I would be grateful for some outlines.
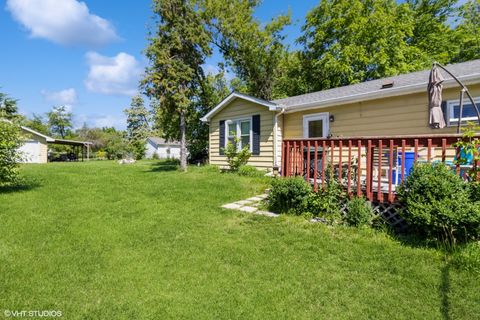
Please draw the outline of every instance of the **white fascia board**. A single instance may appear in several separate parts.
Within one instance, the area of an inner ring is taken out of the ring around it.
[[[24,126],[21,126],[22,129],[26,131],[41,137],[45,138],[47,142],[54,142],[55,140],[55,139],[40,133],[34,130]]]
[[[233,92],[227,97],[223,100],[214,108],[203,117],[200,120],[203,122],[208,122],[213,116],[224,108],[229,103],[235,99],[238,98],[252,102],[263,106],[268,107],[269,111],[275,111],[279,110],[279,106],[273,103],[272,103],[243,94]]]
[[[334,98],[320,101],[321,102],[312,102],[285,107],[285,113],[290,113],[302,111],[310,109],[313,107],[316,109],[325,108],[340,105],[352,103],[368,101],[383,98],[398,96],[415,93],[423,92],[423,91],[427,92],[428,82],[410,85],[389,89],[381,89],[374,91],[347,96],[338,98]],[[480,83],[480,74],[475,74],[458,78],[463,81],[465,85]],[[455,80],[451,78],[444,81],[444,89],[459,86]]]

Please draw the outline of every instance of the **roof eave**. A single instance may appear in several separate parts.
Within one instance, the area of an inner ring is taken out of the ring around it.
[[[215,107],[203,117],[200,120],[203,122],[209,122],[213,116],[223,109],[226,105],[235,99],[240,98],[263,106],[268,107],[269,111],[275,111],[281,109],[277,104],[265,101],[252,97],[234,92],[233,92],[223,100]]]
[[[313,107],[318,108],[325,108],[335,106],[341,104],[347,104],[373,100],[383,98],[393,97],[402,95],[422,92],[426,90],[428,82],[388,89],[380,89],[376,91],[363,93],[337,98],[314,102],[308,102],[308,103],[292,105],[285,107],[285,113],[290,113],[302,111],[309,109]],[[463,76],[458,78],[468,84],[473,84],[480,83],[480,74],[475,74],[473,75]],[[450,88],[458,85],[454,79],[450,78],[443,82],[445,88]]]

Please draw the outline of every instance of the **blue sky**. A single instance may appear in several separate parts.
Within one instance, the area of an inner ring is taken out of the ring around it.
[[[151,20],[151,0],[86,0],[82,2],[75,0],[5,0],[0,10],[0,40],[3,45],[0,51],[0,90],[19,100],[18,104],[21,112],[30,117],[33,113],[43,114],[51,109],[53,105],[67,104],[74,114],[74,122],[77,127],[86,122],[91,126],[114,126],[118,128],[125,128],[123,109],[129,105],[131,96],[135,93],[139,78],[147,62],[141,52],[147,45],[146,37],[148,26]],[[254,14],[264,23],[280,13],[286,13],[291,9],[293,24],[286,29],[288,42],[293,43],[298,36],[306,14],[317,2],[312,0],[295,1],[291,0],[265,0]],[[207,60],[206,70],[212,70],[222,57],[216,54]]]

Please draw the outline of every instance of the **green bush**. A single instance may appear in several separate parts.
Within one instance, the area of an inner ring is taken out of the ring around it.
[[[325,189],[319,189],[316,193],[314,192],[308,196],[305,202],[304,210],[316,217],[320,217],[325,218],[325,220],[331,223],[340,223],[342,216],[342,205],[345,195],[343,187],[335,180],[331,180],[325,185]]]
[[[453,245],[458,240],[464,241],[470,238],[475,238],[479,236],[480,216],[480,205],[472,201],[468,184],[466,183],[444,164],[417,164],[398,190],[399,199],[405,206],[402,215],[412,230],[420,235],[444,241],[448,245]]]
[[[227,158],[228,163],[231,171],[237,172],[240,166],[246,165],[251,155],[248,145],[239,151],[237,147],[238,143],[238,139],[235,139],[235,143],[229,142],[224,150],[224,153]]]
[[[373,221],[374,216],[374,212],[370,202],[366,201],[365,197],[355,197],[348,201],[346,213],[344,217],[344,222],[348,225],[357,227],[366,226],[371,226]]]
[[[255,177],[262,177],[266,174],[264,173],[266,172],[258,170],[256,167],[248,165],[243,165],[238,168],[238,174],[242,176]]]
[[[18,149],[22,143],[20,133],[20,127],[17,125],[11,122],[0,119],[0,186],[8,186],[13,185],[18,182],[18,163],[21,159],[21,155],[19,154]]]
[[[311,194],[311,187],[305,180],[299,177],[291,177],[289,178],[278,178],[273,180],[271,190],[268,197],[267,203],[268,209],[274,212],[300,215],[304,212],[307,199]]]
[[[476,181],[478,182],[473,182],[469,184],[470,194],[470,198],[475,202],[480,202],[480,181]]]

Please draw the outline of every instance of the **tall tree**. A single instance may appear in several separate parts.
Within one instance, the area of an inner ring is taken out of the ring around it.
[[[7,94],[0,92],[0,118],[7,119],[11,121],[20,121],[23,117],[18,113],[17,100],[10,98]]]
[[[418,49],[426,55],[430,60],[429,62],[437,61],[443,63],[448,63],[457,53],[459,49],[459,45],[457,39],[456,34],[451,26],[451,23],[455,16],[458,0],[407,0],[406,2],[410,9],[413,20],[413,32],[407,39],[408,44]]]
[[[214,75],[210,74],[205,77],[201,84],[200,91],[197,97],[193,102],[193,108],[191,108],[188,115],[187,128],[187,136],[189,153],[191,161],[202,161],[208,157],[208,143],[209,125],[201,121],[200,118],[204,116],[227,96],[230,92],[223,71]]]
[[[130,108],[125,109],[124,111],[127,116],[127,138],[133,150],[136,159],[140,159],[144,157],[146,148],[146,141],[150,132],[149,118],[150,116],[148,111],[145,107],[143,98],[139,95],[137,95],[132,98]]]
[[[223,55],[227,65],[232,68],[236,75],[245,85],[247,89],[247,93],[268,100],[273,98],[275,83],[278,74],[280,61],[287,50],[283,43],[284,37],[282,33],[284,27],[290,23],[290,14],[281,15],[264,25],[252,15],[260,1],[254,0],[206,0],[201,1],[209,28],[214,36],[213,41]]]
[[[165,138],[176,139],[180,138],[181,148],[181,169],[187,171],[186,135],[187,131],[186,117],[192,105],[191,103],[204,77],[202,66],[206,57],[211,54],[210,42],[211,34],[206,30],[204,21],[198,11],[194,0],[154,0],[153,9],[156,20],[156,29],[150,34],[149,43],[145,53],[150,62],[142,82],[146,94],[158,102],[157,106],[163,110],[160,115],[168,124],[168,119],[176,119],[172,115],[178,115],[180,137],[170,135],[173,131],[169,130],[165,131]]]
[[[469,0],[459,8],[459,16],[460,20],[456,30],[459,37],[460,47],[458,55],[455,59],[455,61],[466,61],[480,58],[480,0]]]
[[[304,72],[309,91],[321,90],[408,72],[430,66],[429,58],[419,50],[406,42],[407,38],[413,35],[414,23],[410,8],[405,4],[398,5],[394,0],[322,0],[318,6],[308,13],[307,17],[299,43],[304,46],[302,56]]]
[[[34,130],[43,134],[48,135],[49,133],[48,123],[45,120],[42,115],[39,115],[34,113],[31,119],[27,119],[25,123],[26,126]]]
[[[50,129],[50,134],[59,136],[63,139],[66,137],[67,133],[71,130],[72,126],[72,113],[68,111],[65,106],[55,106],[51,111],[47,113],[48,120],[48,124]]]

